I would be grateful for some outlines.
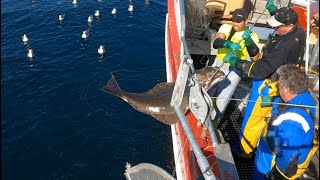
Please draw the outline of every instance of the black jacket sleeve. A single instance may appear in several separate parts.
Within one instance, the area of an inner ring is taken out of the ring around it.
[[[246,75],[249,77],[256,78],[266,78],[268,77],[277,70],[277,68],[281,66],[282,65],[287,63],[286,60],[288,58],[289,50],[282,49],[284,50],[274,50],[273,52],[266,54],[260,59],[254,62],[248,61],[238,61],[236,65],[236,68],[240,70]]]
[[[298,64],[302,59],[304,54],[305,46],[305,34],[301,28],[296,27],[293,31],[286,35],[282,37],[278,37],[269,41],[267,45],[263,49],[263,54],[262,58],[254,62],[241,60],[236,63],[236,68],[242,71],[244,75],[249,77],[256,78],[267,78],[271,76],[281,65],[288,64]]]

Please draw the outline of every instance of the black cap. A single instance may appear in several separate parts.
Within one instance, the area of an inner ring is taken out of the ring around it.
[[[276,27],[284,24],[287,25],[292,24],[296,24],[298,20],[298,16],[295,11],[291,8],[287,7],[283,7],[277,10],[275,15],[267,19],[268,24],[273,27]]]
[[[232,21],[239,22],[240,22],[248,18],[249,13],[245,10],[241,8],[234,10],[232,18]]]

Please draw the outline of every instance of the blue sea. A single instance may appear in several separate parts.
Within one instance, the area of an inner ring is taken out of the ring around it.
[[[125,163],[129,162],[133,165],[144,162],[152,163],[167,170],[170,174],[174,173],[174,163],[172,150],[170,126],[160,123],[150,116],[138,112],[120,98],[109,95],[101,90],[113,73],[122,89],[131,92],[144,92],[150,89],[158,83],[166,81],[164,36],[165,32],[165,17],[167,10],[166,0],[80,0],[75,6],[71,0],[1,0],[1,179],[10,180],[22,180],[27,179],[34,180],[61,179],[87,180],[124,179]],[[95,17],[92,23],[88,25],[87,18],[96,11],[100,10],[100,18]],[[106,50],[103,56],[98,55],[97,50],[103,44]],[[89,30],[89,37],[85,40],[80,37],[84,30]],[[35,56],[31,59],[27,57],[28,48],[32,48]],[[21,37],[24,33],[28,36],[29,42],[24,44]],[[60,22],[57,16],[62,13],[66,14],[64,21]],[[132,14],[127,10],[130,2],[135,8]],[[117,14],[113,17],[111,10],[117,7]]]

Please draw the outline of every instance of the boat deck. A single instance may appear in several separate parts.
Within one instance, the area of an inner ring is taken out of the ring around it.
[[[239,139],[240,131],[241,127],[242,115],[241,111],[237,108],[237,103],[233,101],[230,101],[229,105],[226,110],[224,115],[218,127],[218,128],[222,133],[224,137],[225,141],[229,143],[232,150],[233,153],[235,149],[235,148],[239,143]],[[233,154],[234,160],[236,164],[237,171],[240,179],[250,179],[252,172],[254,161],[254,157],[250,158],[251,159],[239,158],[235,155],[237,154]]]

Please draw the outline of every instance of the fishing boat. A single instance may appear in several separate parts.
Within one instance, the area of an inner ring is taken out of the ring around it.
[[[267,41],[268,35],[273,33],[275,30],[267,26],[266,19],[270,16],[264,8],[266,1],[262,0],[217,0],[167,0],[168,12],[166,18],[165,45],[167,82],[176,82],[171,101],[171,105],[175,110],[179,118],[179,122],[171,125],[171,129],[175,166],[175,172],[169,173],[160,167],[146,163],[142,163],[135,166],[127,164],[125,175],[127,179],[176,179],[180,180],[211,179],[249,179],[251,174],[253,163],[253,159],[244,162],[243,159],[237,159],[234,155],[232,149],[234,145],[238,142],[240,131],[242,115],[242,111],[245,107],[246,97],[250,89],[249,88],[250,81],[247,79],[242,79],[237,88],[221,121],[218,126],[213,124],[209,116],[211,110],[214,103],[210,97],[199,85],[196,79],[192,76],[195,70],[212,64],[218,51],[212,47],[212,40],[221,24],[227,23],[231,23],[232,12],[238,8],[242,8],[247,9],[251,12],[249,17],[253,31],[257,33],[260,39],[259,47],[262,47]],[[311,48],[306,51],[304,67],[308,73],[310,78],[312,92],[319,108],[319,94],[318,87],[319,83],[318,42]],[[305,30],[309,32],[306,19],[307,3],[301,3],[301,1],[284,1],[277,6],[292,6],[299,15],[299,23]],[[190,110],[184,113],[180,107],[184,90],[186,86],[191,86],[189,99],[190,103]],[[319,166],[318,159],[313,159],[317,167],[317,180],[319,176]],[[316,126],[318,126],[318,117]]]

